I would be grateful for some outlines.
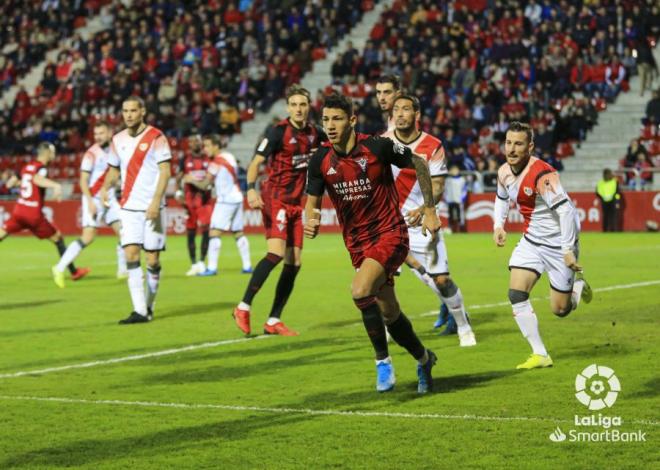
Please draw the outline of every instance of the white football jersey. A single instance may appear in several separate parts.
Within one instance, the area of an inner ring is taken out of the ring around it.
[[[135,136],[131,136],[126,129],[113,136],[108,165],[120,168],[122,183],[122,195],[119,205],[124,209],[138,211],[146,211],[154,197],[159,177],[159,163],[171,160],[171,151],[166,137],[161,131],[154,127],[148,125],[141,133]]]
[[[80,168],[81,172],[86,172],[90,174],[88,183],[92,196],[99,197],[99,192],[103,184],[109,167],[108,162],[110,151],[110,145],[104,148],[97,144],[93,144],[85,153],[82,159]],[[115,188],[111,187],[108,191],[108,198],[115,199]]]
[[[506,201],[514,201],[524,219],[524,236],[530,241],[537,244],[557,248],[562,248],[562,238],[560,222],[560,217],[556,210],[560,205],[569,204],[572,208],[572,203],[568,195],[561,185],[557,171],[550,165],[535,157],[530,157],[530,160],[524,170],[518,175],[514,174],[509,164],[502,165],[498,171],[497,188],[497,198]],[[573,210],[575,219],[575,226],[578,231],[580,226],[577,212]]]
[[[383,133],[383,137],[387,137],[409,148],[413,153],[425,157],[428,163],[431,177],[439,176],[443,176],[447,174],[444,149],[440,140],[427,133],[423,132],[414,141],[407,144],[400,141],[396,136],[394,130]],[[424,205],[424,199],[414,169],[402,169],[392,165],[392,170],[399,198],[399,204],[403,215],[406,216],[408,211],[412,210]]]
[[[235,157],[230,153],[223,151],[217,155],[209,165],[208,172],[215,177],[216,203],[241,203],[243,200],[243,195],[238,182],[238,166]]]

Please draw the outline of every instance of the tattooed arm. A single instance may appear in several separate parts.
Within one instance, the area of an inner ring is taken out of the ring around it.
[[[424,200],[424,217],[422,223],[422,232],[425,236],[428,231],[434,239],[441,225],[436,213],[435,202],[433,187],[433,183],[430,175],[430,171],[426,159],[413,153],[412,161]]]

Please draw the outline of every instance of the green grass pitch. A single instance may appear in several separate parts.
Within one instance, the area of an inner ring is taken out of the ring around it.
[[[659,462],[660,384],[658,373],[660,294],[660,239],[657,234],[583,234],[581,259],[587,277],[595,291],[595,299],[566,318],[555,318],[549,310],[547,277],[542,278],[532,295],[543,338],[555,362],[554,368],[521,372],[514,369],[530,353],[506,303],[508,283],[507,261],[519,234],[510,233],[506,249],[496,249],[488,235],[455,235],[446,237],[453,277],[464,293],[478,342],[476,348],[459,349],[457,337],[440,337],[431,329],[438,301],[406,268],[397,282],[398,299],[425,343],[439,355],[435,394],[417,397],[415,363],[400,347],[391,346],[398,382],[393,393],[376,394],[372,351],[350,296],[351,266],[339,235],[323,235],[305,245],[302,270],[283,318],[301,336],[244,340],[229,314],[242,294],[249,277],[241,274],[238,255],[232,238],[224,238],[218,278],[185,278],[189,266],[184,238],[171,237],[162,259],[163,273],[154,323],[119,327],[116,322],[131,311],[126,284],[115,279],[114,238],[100,238],[82,254],[77,264],[92,267],[91,276],[60,291],[52,282],[49,268],[57,260],[53,245],[30,238],[9,238],[0,245],[0,468],[322,468],[650,468]],[[647,443],[552,442],[548,437],[555,428],[599,432],[602,428],[576,428],[573,417],[593,414],[575,399],[575,376],[592,362],[613,368],[622,386],[615,405],[601,414],[622,417],[621,431],[643,430]],[[253,304],[253,330],[259,333],[270,307],[279,270],[273,273]],[[250,237],[254,263],[263,255],[266,246],[262,236]],[[160,355],[151,353],[202,345]]]

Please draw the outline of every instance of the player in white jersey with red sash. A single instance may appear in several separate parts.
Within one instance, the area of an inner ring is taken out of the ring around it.
[[[438,234],[435,240],[429,235],[424,236],[420,226],[424,203],[422,194],[414,171],[405,169],[393,168],[393,173],[398,194],[401,211],[409,226],[410,254],[421,267],[417,269],[412,269],[416,276],[431,288],[446,306],[456,321],[460,346],[467,347],[476,345],[476,340],[466,316],[462,293],[450,276],[447,254],[442,233]],[[427,160],[433,184],[435,203],[439,203],[442,197],[445,177],[447,172],[443,145],[439,139],[419,130],[417,126],[420,116],[420,107],[418,99],[412,95],[400,94],[394,99],[392,113],[396,129],[387,132],[382,135],[409,148],[416,154],[424,156]]]
[[[126,257],[128,276],[128,285],[133,306],[133,310],[128,317],[120,321],[121,324],[143,323],[153,319],[153,310],[161,273],[159,258],[160,251],[165,250],[166,232],[166,223],[164,207],[165,200],[164,195],[170,175],[171,152],[166,136],[158,129],[145,123],[144,118],[146,111],[142,98],[131,96],[122,103],[122,115],[126,129],[113,136],[108,164],[110,168],[106,176],[101,192],[101,197],[105,205],[109,205],[109,190],[120,175],[122,192],[119,215],[121,224],[120,239]],[[144,275],[140,265],[141,248],[146,252],[147,272],[147,291],[145,296],[144,283]]]
[[[112,134],[109,124],[103,121],[98,121],[94,127],[94,136],[95,144],[88,149],[84,155],[81,164],[79,182],[82,194],[81,206],[82,214],[82,234],[79,239],[70,244],[58,263],[53,269],[54,282],[60,287],[64,287],[64,272],[67,266],[77,258],[84,248],[88,246],[94,241],[97,229],[103,223],[111,227],[115,233],[119,236],[119,207],[113,188],[108,192],[109,206],[104,206],[100,198],[100,191],[109,168],[108,163]],[[127,276],[124,252],[119,243],[116,250],[118,263],[117,274],[118,279],[122,279]]]
[[[243,231],[244,224],[243,209],[243,194],[240,188],[238,178],[238,165],[234,156],[223,150],[220,135],[210,135],[203,138],[203,148],[205,153],[211,160],[206,177],[201,181],[196,180],[192,175],[186,175],[183,179],[184,183],[191,184],[203,190],[208,188],[212,183],[215,187],[216,201],[211,217],[209,249],[208,254],[207,269],[197,276],[213,276],[217,274],[218,260],[221,248],[221,235],[231,233],[235,238],[236,243],[242,262],[242,273],[252,273],[252,268],[250,259],[249,242]]]
[[[588,303],[592,298],[592,292],[582,275],[582,268],[577,261],[579,250],[578,240],[580,225],[576,209],[560,183],[558,174],[554,168],[541,160],[531,156],[534,149],[533,132],[528,124],[512,121],[506,134],[505,145],[506,162],[498,171],[497,190],[494,219],[494,240],[497,246],[503,247],[507,238],[504,229],[511,200],[515,202],[524,219],[524,232],[509,261],[510,279],[509,295],[514,317],[523,335],[528,341],[533,351],[527,361],[518,365],[517,369],[528,369],[553,366],[553,362],[544,345],[539,332],[537,318],[529,300],[529,294],[543,272],[548,272],[551,290],[550,301],[552,312],[563,318],[577,307],[582,297]]]

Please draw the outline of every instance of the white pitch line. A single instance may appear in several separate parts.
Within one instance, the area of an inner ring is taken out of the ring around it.
[[[651,281],[647,281],[621,285],[617,285],[593,289],[593,292],[603,292],[641,287],[643,287],[660,284],[660,280],[653,280]],[[473,305],[465,307],[468,310],[473,310],[510,305],[510,302],[506,301],[507,302],[502,302],[487,304]],[[437,315],[438,311],[430,311],[417,315],[421,317]],[[538,297],[530,299],[532,301],[549,299],[551,297],[547,296],[548,297]]]
[[[72,404],[105,405],[162,408],[171,408],[197,410],[210,409],[241,412],[253,412],[283,414],[298,414],[330,416],[379,418],[420,419],[445,420],[484,421],[495,421],[510,422],[514,421],[533,422],[572,422],[571,420],[552,418],[516,416],[490,416],[465,414],[461,415],[453,415],[430,413],[385,412],[373,411],[347,410],[296,408],[285,407],[284,408],[213,404],[174,403],[116,400],[90,400],[73,398],[22,396],[0,396],[0,400],[11,401],[26,401],[49,402]],[[657,426],[660,422],[648,420],[630,420],[629,423]]]
[[[109,359],[105,360],[101,360],[55,367],[37,370],[21,371],[12,373],[0,374],[0,379],[11,378],[33,375],[41,375],[49,373],[73,369],[89,368],[101,365],[113,364],[144,359],[148,358],[165,356],[174,354],[232,344],[242,343],[255,340],[265,339],[271,337],[268,335],[261,335],[255,337],[209,342],[164,350],[154,352]]]

